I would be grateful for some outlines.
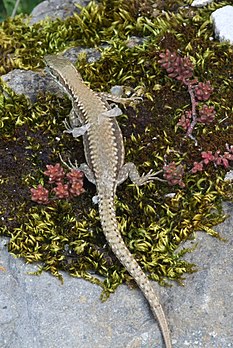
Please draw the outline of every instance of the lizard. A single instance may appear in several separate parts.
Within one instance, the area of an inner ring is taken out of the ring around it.
[[[67,59],[60,55],[48,55],[44,57],[46,69],[53,78],[66,92],[72,103],[72,109],[70,119],[70,129],[66,121],[66,132],[70,133],[75,137],[82,136],[86,163],[79,166],[75,165],[75,168],[83,171],[88,180],[96,185],[96,189],[98,198],[98,207],[100,218],[101,226],[106,239],[112,250],[122,264],[135,280],[148,302],[154,315],[158,322],[163,336],[166,348],[172,348],[169,328],[164,311],[154,290],[148,278],[125,244],[118,228],[118,223],[116,217],[114,198],[116,193],[117,186],[123,182],[129,177],[134,184],[142,185],[156,179],[156,173],[151,170],[146,174],[140,176],[136,167],[132,162],[124,163],[124,157],[125,153],[122,133],[115,117],[123,113],[117,105],[112,106],[107,103],[107,99],[103,99],[102,95],[95,92],[85,84],[80,74],[72,63]],[[123,98],[117,98],[123,103]]]

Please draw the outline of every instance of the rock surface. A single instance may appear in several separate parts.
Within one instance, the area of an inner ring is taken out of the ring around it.
[[[79,12],[78,9],[77,5],[85,6],[91,1],[87,0],[47,0],[42,2],[35,7],[31,13],[32,18],[30,23],[33,24],[38,22],[48,17],[53,19],[60,18],[60,19],[64,19],[70,16],[75,12]]]
[[[59,90],[52,79],[48,75],[44,75],[40,73],[18,69],[15,69],[5,75],[1,76],[2,80],[7,83],[8,86],[17,94],[23,94],[29,98],[32,103],[36,102],[39,93],[46,93],[48,90],[51,94],[56,93],[58,96]],[[61,98],[63,94],[61,91],[59,95]]]
[[[232,45],[233,43],[233,6],[227,5],[217,10],[212,13],[211,18],[213,22],[214,27],[215,35],[220,41],[220,42],[225,41],[229,41]]]
[[[198,7],[202,7],[207,5],[208,4],[212,3],[214,0],[194,0],[191,5],[191,6]]]
[[[6,270],[0,272],[0,347],[29,348],[124,348],[162,348],[163,346],[159,328],[153,317],[143,296],[138,289],[129,290],[124,284],[110,298],[107,302],[101,303],[99,298],[100,288],[81,279],[72,278],[64,273],[64,285],[47,273],[37,277],[26,273],[37,269],[35,265],[26,265],[22,260],[16,259],[8,253],[6,245],[6,238],[1,238],[0,246],[1,264]],[[231,213],[231,217],[217,228],[229,242],[222,242],[203,233],[197,233],[197,239],[200,243],[192,254],[187,255],[188,260],[195,263],[199,266],[198,272],[188,276],[184,288],[175,284],[170,288],[163,288],[154,283],[155,288],[159,295],[169,322],[172,333],[173,348],[192,348],[196,347],[209,348],[226,348],[233,347],[233,333],[232,329],[233,315],[233,283],[232,279],[233,257],[232,227],[233,223],[233,204],[225,204],[226,213]]]

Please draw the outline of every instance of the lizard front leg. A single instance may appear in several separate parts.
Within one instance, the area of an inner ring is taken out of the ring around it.
[[[72,108],[70,112],[68,117],[69,121],[69,123],[70,127],[74,128],[75,127],[80,127],[82,125],[79,118],[78,114],[75,110],[74,106],[72,106]],[[67,128],[68,122],[68,121],[63,122]]]
[[[88,123],[83,125],[79,127],[73,127],[73,125],[70,125],[68,121],[67,120],[63,121],[63,122],[65,126],[66,130],[64,130],[64,133],[68,133],[73,135],[74,138],[76,138],[80,136],[83,136],[87,131],[90,127],[90,124]]]
[[[122,110],[115,104],[111,104],[109,105],[108,106],[108,110],[100,114],[99,117],[116,117],[123,114]]]
[[[109,103],[107,102],[110,101],[121,104],[125,107],[131,104],[135,104],[135,102],[142,101],[143,98],[139,96],[135,95],[137,94],[135,93],[130,97],[121,97],[120,95],[116,95],[111,93],[99,92],[101,93],[97,93],[108,108]],[[122,92],[123,94],[123,91]]]

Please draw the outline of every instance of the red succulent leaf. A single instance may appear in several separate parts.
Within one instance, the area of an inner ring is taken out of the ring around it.
[[[193,75],[193,65],[189,57],[185,57],[183,58],[179,56],[176,52],[172,52],[168,49],[166,49],[165,53],[161,53],[159,54],[160,60],[158,60],[158,62],[162,67],[166,69],[167,72],[169,77],[176,78],[177,80],[184,81],[190,79]]]
[[[39,204],[47,204],[49,203],[48,194],[49,196],[49,191],[46,189],[40,184],[39,184],[36,189],[32,188],[30,189],[31,195],[31,200],[37,202]]]
[[[212,151],[208,151],[206,152],[202,152],[201,155],[203,159],[203,161],[206,165],[207,164],[210,162],[215,160],[215,158],[212,153]]]
[[[55,192],[56,197],[61,198],[61,199],[64,198],[68,198],[70,194],[69,191],[69,186],[66,184],[60,183],[62,182],[57,182],[57,186],[51,190],[54,192]]]
[[[177,125],[182,127],[185,131],[186,130],[190,127],[191,122],[192,112],[190,111],[185,111],[185,112],[181,117],[178,122]]]
[[[203,169],[203,163],[201,162],[194,162],[194,165],[192,169],[191,168],[192,173],[196,173],[196,172],[204,170]]]
[[[69,190],[69,191],[72,195],[73,196],[78,196],[84,192],[83,183],[80,181],[75,181],[77,182],[73,182]]]
[[[178,184],[181,187],[185,187],[185,185],[182,180],[184,172],[184,169],[182,165],[176,165],[175,162],[172,162],[167,165],[165,165],[163,166],[164,174],[163,173],[164,178],[168,181],[169,185],[174,185]]]
[[[199,111],[199,116],[201,117],[197,118],[197,120],[198,122],[207,124],[212,122],[214,120],[216,113],[216,112],[213,106],[211,106],[203,105],[203,106]]]
[[[195,92],[195,95],[197,99],[201,101],[204,101],[208,100],[213,90],[213,89],[210,84],[210,81],[205,82],[207,83],[199,82],[198,85],[194,88]]]
[[[44,176],[45,175],[49,177],[49,182],[52,183],[61,181],[65,176],[65,173],[63,168],[62,168],[60,163],[56,163],[53,167],[53,165],[46,165],[47,171],[44,172]]]
[[[83,180],[84,174],[82,171],[76,169],[72,169],[71,171],[66,174],[66,176],[69,180],[72,183],[76,181]]]
[[[233,161],[233,154],[228,152],[224,152],[224,153],[223,157],[228,160]]]

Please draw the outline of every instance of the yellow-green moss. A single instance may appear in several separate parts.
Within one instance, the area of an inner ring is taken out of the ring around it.
[[[1,53],[0,70],[1,75],[15,68],[34,69],[43,68],[43,57],[45,53],[56,53],[73,46],[98,47],[102,55],[96,63],[88,64],[85,55],[80,56],[77,66],[85,80],[89,81],[93,89],[108,91],[112,85],[122,84],[144,91],[144,100],[133,109],[129,107],[119,119],[125,140],[126,160],[135,162],[142,172],[149,169],[160,170],[166,161],[180,163],[185,167],[185,189],[159,182],[151,183],[140,189],[127,182],[121,185],[117,192],[116,207],[120,230],[129,249],[151,278],[165,285],[167,278],[181,282],[184,274],[195,270],[195,266],[184,261],[182,257],[187,250],[177,251],[181,242],[194,237],[194,231],[202,230],[214,236],[218,236],[211,227],[224,220],[221,210],[221,199],[232,199],[232,186],[222,180],[226,170],[208,165],[203,172],[196,174],[190,172],[194,161],[200,161],[200,151],[225,151],[225,144],[232,142],[233,122],[232,104],[233,94],[229,70],[232,75],[232,46],[209,39],[214,33],[208,18],[212,11],[229,3],[229,1],[216,2],[201,9],[178,7],[192,1],[178,1],[174,9],[174,1],[158,2],[157,12],[152,10],[153,0],[115,0],[103,1],[99,4],[90,3],[81,13],[65,20],[45,21],[31,26],[21,17],[10,19],[0,25],[0,41]],[[62,122],[68,113],[71,105],[67,98],[62,99],[48,94],[38,96],[37,102],[32,106],[24,96],[18,96],[2,83],[0,98],[1,167],[0,180],[1,221],[0,234],[10,236],[9,250],[29,262],[41,261],[41,270],[46,270],[57,276],[62,269],[75,276],[87,279],[103,287],[103,300],[123,281],[130,283],[132,279],[120,264],[107,245],[101,230],[97,208],[92,203],[91,198],[95,193],[94,187],[86,182],[86,193],[70,201],[56,201],[45,207],[37,205],[31,201],[29,188],[45,181],[43,174],[46,165],[58,162],[60,152],[64,158],[83,162],[84,158],[81,140],[76,141],[63,132]],[[187,91],[180,83],[168,78],[158,65],[158,53],[167,48],[174,50],[179,49],[182,55],[189,55],[195,66],[195,76],[201,81],[210,80],[214,90],[211,100],[217,112],[216,121],[210,125],[199,125],[194,131],[199,147],[193,141],[184,137],[184,133],[176,124],[182,112],[188,108],[190,103]],[[130,38],[135,35],[142,39],[142,43],[132,47]],[[93,271],[105,277],[102,282],[93,275]],[[165,195],[171,192],[175,194],[172,199]]]

